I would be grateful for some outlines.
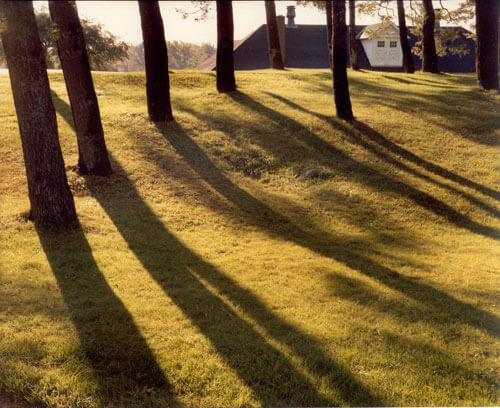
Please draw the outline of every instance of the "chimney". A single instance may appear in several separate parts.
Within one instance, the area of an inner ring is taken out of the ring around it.
[[[283,15],[279,15],[276,17],[277,23],[279,36],[280,48],[283,60],[284,65],[285,64],[286,58],[285,34],[285,18]]]
[[[296,15],[295,10],[295,6],[287,6],[287,25],[285,25],[289,28],[297,28],[297,25],[296,25],[294,20]]]

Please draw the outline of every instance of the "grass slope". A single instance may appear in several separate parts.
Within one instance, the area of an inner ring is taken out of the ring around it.
[[[7,75],[0,76],[2,130],[0,138],[0,390],[55,407],[119,405],[273,406],[281,405],[499,405],[500,329],[500,208],[500,99],[498,93],[480,93],[470,75],[349,73],[356,123],[349,124],[335,119],[329,71],[322,70],[237,72],[238,93],[218,95],[213,73],[177,72],[170,75],[176,123],[155,125],[147,121],[144,74],[94,76],[114,172],[109,178],[83,177],[72,171],[77,161],[77,148],[62,74],[50,75],[69,181],[75,197],[80,226],[72,231],[49,231],[27,221],[24,215],[29,208],[19,136]],[[307,179],[302,176],[308,168],[322,168],[321,178]]]

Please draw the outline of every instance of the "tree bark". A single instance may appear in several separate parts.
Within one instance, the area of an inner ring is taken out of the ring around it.
[[[493,89],[499,89],[498,63],[499,17],[499,5],[498,1],[484,0],[476,0],[476,30],[477,34],[476,49],[476,67],[477,79],[479,86],[486,90]]]
[[[266,0],[265,5],[267,26],[268,42],[268,48],[271,68],[276,69],[283,70],[284,66],[283,57],[282,57],[277,23],[276,16],[276,9],[274,0]]]
[[[333,81],[334,97],[337,115],[339,117],[346,120],[354,120],[350,98],[346,66],[347,64],[347,38],[346,11],[345,2],[334,0],[333,3],[333,64],[334,68],[333,73]]]
[[[333,4],[333,0],[326,0],[325,3],[326,12],[327,30],[327,37],[329,53],[329,61],[331,70],[333,71],[333,42],[332,44],[333,36],[333,29],[332,25],[333,19],[332,10]]]
[[[143,39],[146,77],[146,88],[148,111],[150,120],[154,122],[172,121],[173,117],[171,105],[169,76],[168,65],[168,52],[165,37],[164,28],[158,1],[156,0],[139,0],[139,7]]]
[[[73,116],[79,151],[78,167],[81,174],[104,175],[111,173],[111,165],[108,157],[97,99],[92,79],[83,30],[79,19],[75,1],[51,0],[49,4],[50,16],[58,28],[57,46]]]
[[[355,0],[349,0],[349,42],[350,54],[351,68],[354,70],[359,70],[358,56],[357,49],[356,37],[355,14]]]
[[[406,73],[414,73],[415,70],[414,65],[413,57],[411,52],[411,48],[409,44],[408,36],[408,32],[406,24],[405,11],[404,7],[403,0],[397,0],[399,29],[400,39],[403,56],[403,65]]]
[[[7,62],[16,111],[20,132],[27,177],[29,197],[31,205],[30,218],[44,223],[57,224],[65,224],[76,221],[76,212],[73,198],[67,182],[63,158],[59,142],[55,109],[52,102],[46,67],[45,54],[40,39],[31,1],[0,1],[0,10],[4,20],[3,24],[2,41]]]
[[[234,41],[234,27],[233,18],[232,1],[224,0],[216,0],[217,18],[217,42],[216,65],[216,80],[217,90],[222,93],[236,90],[234,70],[234,57],[233,53]]]
[[[424,11],[423,32],[422,30],[423,38],[423,57],[422,70],[423,72],[438,73],[438,65],[434,31],[435,31],[435,12],[432,4],[432,0],[423,0]]]

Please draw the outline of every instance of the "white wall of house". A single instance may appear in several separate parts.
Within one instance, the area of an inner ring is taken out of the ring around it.
[[[374,67],[402,67],[403,56],[400,42],[399,33],[396,27],[390,27],[382,32],[369,33],[363,33],[360,39],[371,65]]]

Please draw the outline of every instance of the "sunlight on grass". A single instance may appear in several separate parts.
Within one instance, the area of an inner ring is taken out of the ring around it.
[[[110,177],[83,177],[76,173],[77,146],[62,74],[49,74],[69,183],[74,195],[81,225],[69,231],[46,230],[25,220],[29,206],[19,134],[7,75],[0,75],[2,127],[0,144],[0,390],[56,407],[119,405],[273,406],[378,405],[496,405],[500,404],[500,266],[500,151],[500,99],[498,93],[477,91],[473,76],[349,72],[355,122],[349,124],[334,118],[330,73],[326,70],[237,72],[238,93],[218,95],[213,73],[178,71],[170,75],[175,123],[154,125],[147,120],[144,74],[93,75],[114,172]],[[303,177],[311,167],[321,170],[319,178]]]

